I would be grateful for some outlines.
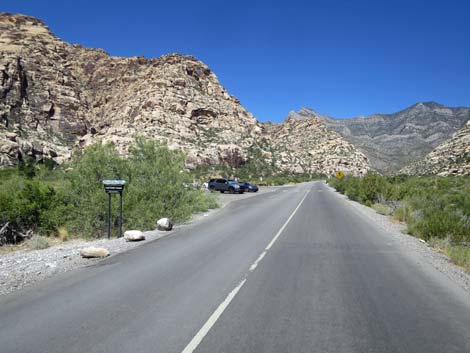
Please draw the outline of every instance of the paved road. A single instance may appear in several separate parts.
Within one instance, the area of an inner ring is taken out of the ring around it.
[[[234,202],[195,225],[181,229],[173,235],[105,260],[99,264],[44,282],[0,300],[0,353],[57,352],[184,352],[225,353],[248,352],[362,352],[470,352],[470,296],[445,276],[417,258],[392,237],[366,219],[324,184],[319,182],[278,189],[274,192]]]

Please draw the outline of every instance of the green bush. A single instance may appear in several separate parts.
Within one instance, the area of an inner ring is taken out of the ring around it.
[[[8,223],[9,232],[0,242],[12,242],[18,232],[33,230],[37,233],[45,235],[57,235],[60,228],[65,227],[71,236],[92,237],[102,236],[106,233],[107,197],[102,184],[103,179],[123,179],[127,181],[123,196],[123,228],[154,229],[157,218],[168,217],[176,221],[187,220],[192,213],[204,211],[218,206],[213,196],[191,187],[192,176],[184,170],[184,155],[152,141],[137,139],[132,147],[128,158],[121,157],[112,145],[93,145],[75,157],[74,161],[63,170],[51,168],[47,165],[32,165],[16,171],[12,169],[1,171],[0,187],[0,228]],[[117,226],[119,197],[112,198],[112,225]],[[23,171],[34,170],[34,175]]]
[[[328,183],[340,192],[345,194],[351,199],[370,206],[378,203],[395,210],[394,217],[400,221],[407,222],[409,233],[424,239],[436,238],[449,238],[456,244],[466,243],[470,241],[470,177],[441,177],[437,176],[421,177],[398,176],[384,177],[370,172],[363,178],[346,176],[342,181],[332,177]]]
[[[98,236],[102,236],[106,233],[107,201],[107,196],[102,185],[102,181],[106,179],[123,179],[131,182],[127,163],[124,159],[120,157],[113,145],[101,145],[97,144],[91,146],[83,151],[73,162],[69,168],[73,169],[66,174],[62,189],[66,199],[70,202],[66,207],[68,211],[64,218],[68,228],[72,233],[83,237]],[[116,197],[114,197],[112,212],[113,216],[117,214],[117,208]],[[113,217],[112,223],[117,225],[117,218]]]
[[[192,176],[184,170],[185,157],[182,153],[173,151],[152,141],[138,139],[131,149],[128,161],[131,181],[126,191],[127,209],[128,207],[127,220],[135,227],[153,227],[157,219],[161,217],[167,217],[177,220],[186,220],[194,212],[203,211],[215,206],[215,200],[199,190],[187,186],[192,184]]]
[[[65,177],[70,183],[70,200],[73,200],[73,216],[68,222],[68,228],[72,233],[84,236],[104,236],[107,213],[107,196],[103,190],[102,179],[123,179],[127,181],[123,194],[123,201],[124,215],[123,224],[125,228],[154,229],[156,220],[162,217],[168,217],[176,221],[186,220],[193,213],[216,207],[215,199],[199,190],[187,186],[192,183],[192,178],[184,169],[185,156],[181,152],[172,151],[156,142],[138,138],[129,151],[129,157],[125,159],[119,156],[113,146],[93,146],[86,150],[72,166],[73,170]],[[112,197],[112,222],[113,226],[118,226],[118,197]]]

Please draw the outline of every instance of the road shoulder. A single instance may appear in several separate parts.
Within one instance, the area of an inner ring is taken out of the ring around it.
[[[8,253],[0,254],[0,296],[6,295],[46,279],[83,267],[99,263],[103,259],[85,259],[80,256],[80,250],[86,247],[103,247],[109,250],[112,257],[129,250],[177,233],[181,229],[186,228],[210,219],[227,206],[234,202],[271,193],[279,189],[279,187],[262,187],[258,193],[247,193],[242,195],[234,194],[217,194],[220,207],[209,211],[196,214],[188,221],[177,225],[170,231],[149,230],[144,232],[146,239],[138,242],[126,242],[123,238],[113,239],[100,239],[92,240],[76,239],[54,245],[46,249],[36,250],[19,250]]]
[[[469,293],[470,293],[470,274],[460,267],[452,263],[449,258],[432,247],[423,240],[405,233],[406,229],[406,225],[392,221],[392,217],[379,214],[371,208],[349,199],[346,196],[339,193],[333,188],[326,184],[324,185],[332,191],[332,193],[344,203],[348,205],[359,215],[367,219],[384,231],[389,235],[403,247],[414,254],[417,258],[421,259]]]

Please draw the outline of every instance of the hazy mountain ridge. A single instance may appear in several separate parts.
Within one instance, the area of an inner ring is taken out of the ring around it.
[[[33,17],[0,13],[0,166],[13,165],[19,160],[32,155],[36,160],[51,159],[59,163],[69,159],[73,150],[82,148],[97,141],[113,142],[124,155],[135,136],[140,135],[166,142],[171,149],[183,149],[188,155],[186,163],[189,168],[204,164],[228,164],[235,167],[249,162],[250,150],[257,149],[269,163],[276,163],[284,170],[295,170],[298,157],[304,162],[303,172],[320,172],[315,155],[305,155],[303,151],[291,147],[285,150],[278,149],[277,134],[265,124],[260,123],[221,85],[216,76],[205,64],[193,57],[176,54],[165,55],[157,59],[112,57],[100,49],[89,49],[79,45],[71,45],[55,37],[43,22]],[[369,168],[367,159],[362,158],[347,169],[354,174]],[[344,160],[356,160],[355,146],[348,145],[341,155]],[[329,165],[332,171],[340,168],[344,163],[333,154]],[[324,124],[317,122],[309,127],[313,134]],[[332,140],[341,145],[345,143],[338,135],[331,133]],[[307,135],[298,133],[294,139],[309,139]],[[281,152],[288,155],[281,164]],[[331,134],[324,129],[321,134]]]
[[[409,164],[420,160],[440,144],[447,140],[470,119],[470,108],[462,107],[453,108],[444,106],[434,102],[418,103],[408,108],[393,114],[376,114],[366,117],[360,117],[348,119],[336,119],[318,114],[307,109],[302,110],[302,115],[306,117],[319,117],[329,129],[338,133],[367,155],[373,168],[383,172],[394,172]]]

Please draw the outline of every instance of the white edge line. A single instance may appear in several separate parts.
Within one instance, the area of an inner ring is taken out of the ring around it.
[[[279,237],[286,227],[297,211],[300,207],[307,196],[310,190],[306,192],[306,193],[291,215],[289,217],[287,220],[280,229],[275,236],[268,245],[265,249],[265,250],[269,250],[273,245]]]
[[[237,287],[233,290],[229,294],[209,318],[207,321],[199,331],[193,338],[181,353],[191,353],[195,350],[224,311],[245,283],[246,282],[246,278],[239,283]]]

